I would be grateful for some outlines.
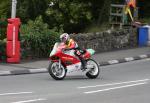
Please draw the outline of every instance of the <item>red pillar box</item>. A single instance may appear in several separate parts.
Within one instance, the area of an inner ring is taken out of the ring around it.
[[[12,19],[8,19],[7,34],[7,43],[6,47],[7,61],[9,63],[19,63],[20,61],[20,42],[18,36],[19,32],[19,28],[21,23],[20,24],[20,19],[18,18],[10,18]]]
[[[11,41],[7,41],[7,48],[6,46],[7,50],[6,53],[7,51],[7,57],[9,58],[13,57],[17,57],[20,56],[20,52],[19,54],[20,50],[20,41],[14,41],[16,42]]]

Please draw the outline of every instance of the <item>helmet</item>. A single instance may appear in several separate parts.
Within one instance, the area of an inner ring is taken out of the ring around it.
[[[69,34],[65,33],[64,33],[60,35],[60,39],[62,43],[63,42],[66,43],[70,38]]]

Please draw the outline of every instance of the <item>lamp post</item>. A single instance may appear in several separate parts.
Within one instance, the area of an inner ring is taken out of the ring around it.
[[[16,12],[17,0],[12,0],[12,9],[11,14],[11,18],[15,18],[16,16]]]

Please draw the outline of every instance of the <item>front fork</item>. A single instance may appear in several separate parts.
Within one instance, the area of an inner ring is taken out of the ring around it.
[[[61,69],[61,60],[59,58],[59,69]]]

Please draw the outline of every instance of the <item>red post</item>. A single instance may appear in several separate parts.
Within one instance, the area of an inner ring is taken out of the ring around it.
[[[20,42],[18,37],[20,36],[18,36],[19,32],[19,28],[21,23],[19,18],[11,18],[9,19],[8,19],[7,34],[7,42],[6,47],[7,61],[9,63],[19,63],[20,61]]]

